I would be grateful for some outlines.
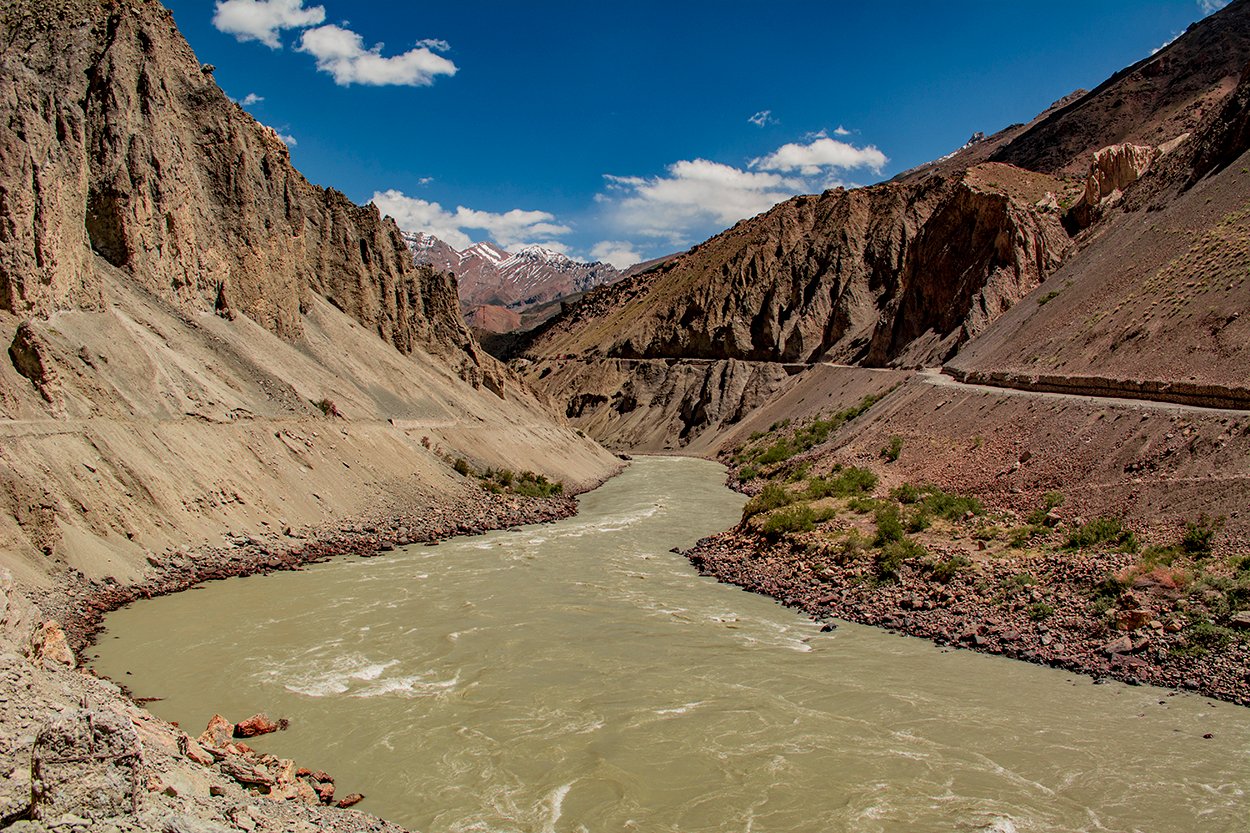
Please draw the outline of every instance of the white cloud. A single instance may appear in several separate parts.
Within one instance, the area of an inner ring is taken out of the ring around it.
[[[241,41],[255,40],[275,49],[282,47],[278,32],[284,29],[309,27],[322,23],[326,16],[324,6],[304,7],[304,0],[217,0],[212,23],[218,30],[231,35]]]
[[[1222,9],[1227,6],[1230,0],[1198,0],[1198,6],[1205,16]]]
[[[592,260],[605,262],[621,270],[644,260],[632,243],[625,241],[615,241],[605,240],[597,243],[590,249],[590,256]]]
[[[1151,55],[1156,54],[1169,46],[1179,38],[1180,33],[1174,33],[1172,37],[1158,46],[1151,50]]]
[[[427,48],[439,52],[445,52],[450,51],[451,47],[447,41],[442,39],[427,38],[418,41],[414,46]]]
[[[762,157],[752,160],[745,169],[703,159],[676,162],[668,167],[664,175],[651,177],[605,175],[606,188],[594,198],[602,207],[604,224],[619,238],[651,238],[652,242],[636,246],[646,252],[661,240],[668,246],[679,246],[760,213],[795,195],[816,192],[844,184],[837,176],[843,171],[866,168],[878,174],[889,159],[873,145],[861,148],[830,138],[823,131],[806,136],[806,143],[789,143]]]
[[[752,160],[749,167],[759,170],[789,172],[797,171],[804,176],[815,176],[833,169],[847,170],[865,167],[878,173],[888,161],[887,157],[873,145],[859,148],[847,143],[821,136],[808,144],[789,143],[779,148],[771,154]]]
[[[748,118],[748,122],[762,128],[771,124],[778,124],[777,120],[772,117],[771,110],[762,110]]]
[[[429,86],[440,75],[453,76],[457,71],[456,64],[432,51],[429,45],[419,45],[404,53],[389,57],[381,56],[382,43],[365,50],[362,37],[356,32],[332,24],[306,30],[302,35],[299,50],[315,56],[318,69],[331,74],[338,85],[360,84],[377,86],[388,85]],[[440,47],[446,44],[438,42]]]
[[[438,203],[410,197],[397,190],[392,189],[382,192],[375,192],[371,200],[383,213],[392,216],[403,230],[415,232],[421,231],[435,235],[457,249],[465,249],[476,240],[482,239],[482,235],[471,236],[466,229],[486,232],[486,236],[504,248],[509,249],[527,245],[536,240],[542,240],[541,245],[560,251],[567,251],[567,247],[551,238],[570,233],[571,227],[555,222],[555,217],[547,212],[516,209],[501,213],[486,212],[459,206],[453,211],[446,210]]]
[[[264,97],[254,93],[249,93],[242,99],[241,104],[244,106],[250,106],[264,101]]]
[[[841,125],[834,129],[833,133],[838,136],[847,136],[851,134],[850,130]]]
[[[783,177],[777,174],[747,171],[702,159],[680,161],[669,166],[664,176],[646,178],[605,175],[609,193],[597,195],[596,200],[607,206],[612,224],[624,232],[665,240],[674,246],[687,242],[692,232],[714,225],[726,226],[746,217],[752,216],[803,190],[805,185],[801,180]]]
[[[289,147],[293,147],[298,144],[296,139],[293,135],[281,133],[282,132],[275,131],[276,134],[281,141]]]

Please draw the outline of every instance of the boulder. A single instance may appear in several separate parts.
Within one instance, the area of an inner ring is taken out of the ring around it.
[[[32,640],[32,657],[36,663],[49,667],[59,666],[76,667],[76,660],[69,646],[67,637],[59,623],[55,620],[47,620],[36,632]]]
[[[210,720],[205,731],[197,739],[199,744],[214,749],[223,749],[230,744],[234,731],[234,724],[219,714],[215,714]]]
[[[351,807],[363,800],[365,796],[359,793],[352,793],[337,802],[336,806],[340,808],[346,808]]]
[[[70,814],[96,819],[114,817],[135,812],[140,798],[141,744],[131,721],[117,712],[103,708],[84,707],[68,710],[45,724],[38,733],[32,755],[32,816],[37,819],[55,819]]]
[[[1113,656],[1119,654],[1125,654],[1130,653],[1133,649],[1133,643],[1129,636],[1122,636],[1101,646],[1101,651],[1109,656]]]
[[[1229,623],[1231,628],[1245,630],[1250,630],[1250,610],[1244,610],[1234,613],[1231,617]]]
[[[1128,631],[1136,630],[1143,627],[1150,623],[1153,617],[1150,610],[1142,608],[1133,608],[1121,610],[1116,614],[1116,624],[1118,629]]]
[[[279,725],[269,719],[265,713],[258,713],[240,722],[233,727],[233,736],[237,738],[248,738],[275,732],[279,730]]]
[[[222,760],[219,766],[222,773],[242,785],[260,787],[271,787],[274,783],[273,777],[261,769],[250,765],[236,757],[230,757]]]

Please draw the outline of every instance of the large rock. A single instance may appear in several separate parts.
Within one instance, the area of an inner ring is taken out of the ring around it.
[[[233,730],[234,737],[243,738],[248,738],[275,732],[279,730],[279,724],[271,721],[265,713],[258,713],[236,724]]]
[[[76,660],[61,625],[56,620],[47,620],[36,632],[32,640],[32,658],[46,667],[65,666],[72,668],[76,666]]]
[[[200,745],[213,749],[225,749],[231,742],[234,732],[234,724],[219,714],[214,714],[210,720],[205,731],[197,739]]]
[[[111,818],[135,812],[140,798],[142,751],[138,736],[129,719],[111,709],[87,707],[68,710],[42,727],[37,735],[32,757],[32,786],[33,814],[36,819],[54,820],[69,814],[91,819]]]
[[[1085,190],[1082,197],[1066,216],[1068,221],[1075,229],[1082,229],[1092,225],[1107,208],[1118,203],[1126,188],[1141,178],[1157,159],[1161,152],[1157,147],[1127,143],[1121,143],[1102,148],[1095,153],[1086,178]]]

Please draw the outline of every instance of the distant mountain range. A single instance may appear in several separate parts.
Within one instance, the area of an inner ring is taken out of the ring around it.
[[[532,245],[510,252],[489,242],[478,242],[460,252],[436,236],[420,232],[406,232],[404,236],[413,253],[415,262],[454,274],[458,280],[460,302],[470,325],[498,333],[521,327],[521,313],[530,308],[551,304],[554,313],[560,308],[551,302],[620,280],[625,274],[606,262],[577,262],[564,254],[542,246]]]

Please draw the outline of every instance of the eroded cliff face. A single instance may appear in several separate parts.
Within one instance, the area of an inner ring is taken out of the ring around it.
[[[293,168],[285,144],[224,95],[181,37],[168,10],[150,0],[0,0],[0,344],[9,347],[0,368],[0,563],[26,584],[41,584],[69,571],[135,583],[177,550],[201,553],[237,536],[259,539],[277,530],[339,525],[369,515],[435,512],[482,494],[476,479],[455,473],[450,462],[463,456],[471,466],[533,470],[576,490],[608,477],[618,462],[480,349],[462,320],[453,277],[415,265],[396,225],[371,206],[356,206],[340,193],[311,185]],[[275,551],[299,545],[283,539],[266,544]]]
[[[63,309],[98,309],[102,303],[102,278],[92,266],[92,251],[136,278],[149,292],[189,312],[213,309],[242,313],[284,339],[299,338],[311,296],[321,296],[406,353],[417,347],[444,355],[459,351],[474,359],[475,349],[458,311],[451,278],[413,265],[399,230],[372,206],[358,207],[337,191],[312,186],[292,166],[283,141],[226,97],[175,28],[171,14],[156,2],[89,0],[7,0],[0,7],[0,29],[5,43],[0,72],[5,81],[0,98],[0,308],[21,316],[45,316]]]
[[[1065,186],[1056,180],[1006,165],[980,165],[954,176],[936,174],[918,182],[896,183],[795,198],[712,239],[654,271],[593,293],[561,318],[529,348],[529,355],[594,354],[627,358],[686,358],[810,362],[822,359],[879,364],[937,362],[1039,283],[1059,263],[1069,244],[1057,210],[1039,203]]]

